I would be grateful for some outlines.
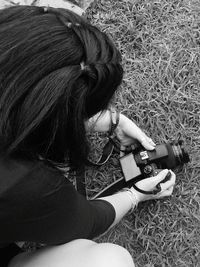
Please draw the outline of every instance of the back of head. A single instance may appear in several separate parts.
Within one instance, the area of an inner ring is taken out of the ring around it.
[[[65,163],[68,157],[75,167],[83,164],[87,156],[88,151],[84,123],[90,117],[106,108],[122,79],[122,68],[120,64],[120,55],[110,39],[106,35],[74,13],[63,9],[46,8],[31,6],[14,6],[0,12],[0,151],[7,155],[18,155],[33,158],[39,157],[59,163]]]

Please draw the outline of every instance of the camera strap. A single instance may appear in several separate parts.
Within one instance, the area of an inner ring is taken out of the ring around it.
[[[88,166],[99,167],[103,165],[108,161],[112,154],[115,148],[114,143],[111,142],[110,139],[109,140],[105,145],[103,148],[103,151],[101,156],[97,162],[94,162],[88,159],[86,163]],[[86,197],[87,197],[86,186],[85,171],[83,170],[76,172],[76,187],[77,191]]]
[[[115,148],[114,144],[110,141],[110,138],[109,140],[105,145],[103,148],[103,151],[101,156],[97,162],[94,162],[90,160],[86,160],[88,161],[86,163],[90,166],[101,166],[103,165],[108,161],[112,154]]]
[[[155,195],[159,193],[161,190],[161,188],[160,183],[156,185],[155,189],[154,189],[150,191],[145,191],[136,186],[135,184],[136,183],[140,181],[146,179],[151,178],[149,177],[145,178],[138,179],[136,182],[135,180],[135,183],[132,183],[132,187],[139,192],[143,194],[151,195]]]
[[[108,186],[106,187],[90,199],[94,199],[108,195],[113,194],[125,187],[132,187],[139,192],[143,194],[154,195],[160,192],[161,190],[160,184],[157,185],[154,190],[150,191],[145,191],[136,186],[136,183],[144,179],[148,179],[148,177],[145,177],[139,176],[129,181],[126,181],[123,177],[115,181]],[[97,167],[104,165],[109,159],[114,151],[119,152],[121,157],[121,155],[131,153],[134,149],[134,151],[141,147],[138,143],[135,144],[129,147],[121,147],[119,142],[117,138],[113,136],[111,136],[108,141],[105,145],[101,156],[97,162],[93,162],[89,160],[86,162],[88,166],[92,166]],[[76,187],[78,192],[79,192],[86,197],[87,197],[85,176],[85,172],[78,172],[77,174],[76,183]]]

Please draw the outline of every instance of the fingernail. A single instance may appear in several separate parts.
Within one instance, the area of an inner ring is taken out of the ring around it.
[[[163,169],[162,172],[165,172],[167,174],[169,170],[167,169]]]
[[[150,144],[149,145],[149,149],[150,149],[154,150],[155,148],[156,147]]]
[[[154,147],[155,146],[157,145],[153,142],[153,141],[152,139],[151,142]]]

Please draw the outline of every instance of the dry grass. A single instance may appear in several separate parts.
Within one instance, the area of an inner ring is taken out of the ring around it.
[[[121,223],[98,240],[113,242],[125,246],[133,256],[138,267],[163,267],[167,266],[190,267],[200,266],[200,127],[200,11],[200,1],[168,0],[157,1],[153,0],[102,0],[96,2],[88,11],[88,18],[100,28],[110,34],[122,54],[125,73],[123,83],[117,95],[116,103],[120,110],[136,121],[141,128],[158,143],[178,138],[180,134],[188,149],[192,161],[182,170],[176,170],[177,178],[177,183],[172,197],[164,200],[148,202],[140,205],[134,214],[127,215]],[[111,181],[120,177],[121,173],[118,160],[114,157],[101,169],[88,172],[88,186],[93,191],[98,191]],[[93,187],[91,188],[91,177],[93,181]]]

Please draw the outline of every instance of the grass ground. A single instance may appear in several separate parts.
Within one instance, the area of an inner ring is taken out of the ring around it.
[[[172,197],[164,200],[152,201],[140,205],[135,212],[127,216],[113,229],[97,240],[114,242],[127,248],[133,257],[137,267],[200,267],[200,261],[200,119],[200,0],[97,0],[87,12],[88,18],[101,29],[109,33],[122,53],[123,63],[125,73],[122,85],[116,97],[116,104],[122,112],[137,122],[141,128],[158,143],[175,139],[181,136],[187,147],[192,161],[181,170],[176,170],[177,178],[176,186]],[[97,192],[108,184],[122,175],[116,155],[103,168],[87,171],[88,185],[90,192]]]
[[[181,136],[190,154],[191,162],[182,169],[176,170],[177,178],[176,186],[172,197],[164,200],[154,201],[141,204],[135,212],[126,216],[120,224],[97,240],[100,241],[109,241],[126,247],[132,255],[137,267],[195,267],[200,266],[200,1],[172,0],[97,0],[87,12],[88,19],[100,28],[110,34],[112,38],[122,53],[123,63],[125,73],[122,85],[116,97],[116,104],[122,112],[137,122],[142,129],[158,143],[175,139]],[[88,187],[93,191],[98,191],[111,181],[121,177],[121,172],[118,161],[114,156],[103,168],[88,171]],[[93,180],[93,188],[89,187],[91,179]]]

